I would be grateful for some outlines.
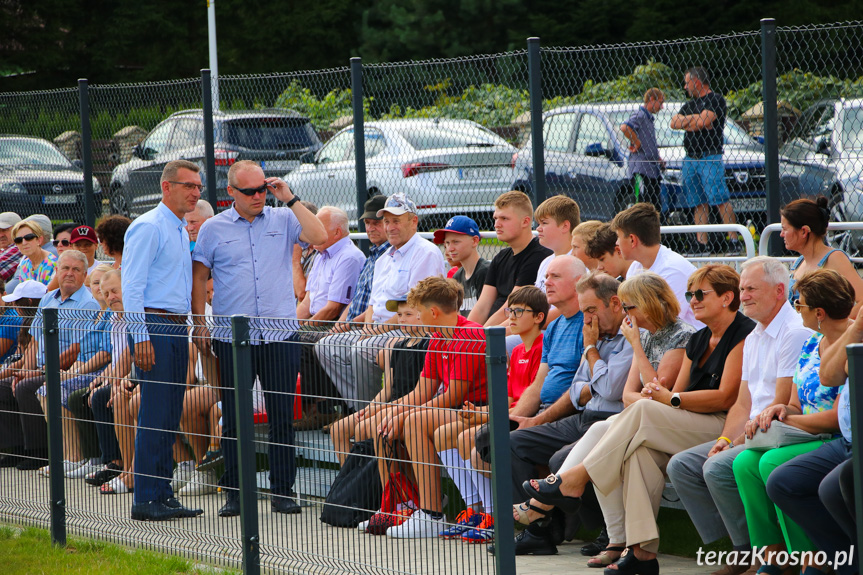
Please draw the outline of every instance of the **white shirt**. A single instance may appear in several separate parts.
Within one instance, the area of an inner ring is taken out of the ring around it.
[[[679,317],[697,329],[705,327],[703,323],[694,318],[694,314],[684,295],[687,290],[688,277],[696,270],[695,266],[678,253],[671,250],[665,246],[660,247],[654,262],[648,270],[658,275],[666,280],[678,300],[681,309]],[[634,260],[626,274],[627,279],[633,277],[645,271],[643,264]]]
[[[541,263],[538,269],[537,277],[534,285],[544,293],[546,292],[545,284],[546,278],[547,269],[552,261],[557,255],[553,253],[546,257]]]
[[[750,419],[759,414],[775,399],[777,378],[793,377],[804,343],[813,335],[813,331],[803,326],[801,316],[795,312],[789,303],[785,301],[779,312],[766,328],[760,321],[745,340],[742,368],[742,382],[748,384],[751,397]]]
[[[110,334],[111,348],[111,367],[116,366],[119,362],[123,353],[128,347],[128,332],[126,322],[115,312],[111,318],[111,330]]]
[[[400,248],[391,247],[376,260],[375,265],[374,278],[369,303],[373,308],[373,323],[383,323],[395,314],[386,310],[386,301],[396,299],[404,299],[410,289],[421,280],[431,276],[445,277],[447,268],[445,260],[440,249],[433,243],[416,234]]]

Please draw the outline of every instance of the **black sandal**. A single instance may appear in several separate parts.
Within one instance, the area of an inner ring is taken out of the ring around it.
[[[543,480],[538,481],[539,489],[535,489],[531,484],[530,480],[524,482],[522,487],[530,496],[545,504],[553,505],[561,509],[565,513],[575,513],[580,509],[581,503],[581,497],[564,496],[560,491],[561,480],[559,476],[551,474]]]
[[[536,506],[530,503],[531,499],[520,504],[512,506],[518,515],[518,518],[515,523],[526,527],[532,524],[538,524],[548,519],[550,511]],[[540,517],[532,521],[529,519],[528,512],[532,510],[540,515]]]
[[[646,560],[638,560],[631,548],[627,548],[618,560],[613,564],[617,567],[616,569],[606,568],[603,575],[659,575],[659,566],[657,558]]]

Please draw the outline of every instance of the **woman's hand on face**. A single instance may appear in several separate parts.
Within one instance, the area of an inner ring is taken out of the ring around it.
[[[636,320],[630,315],[625,316],[621,325],[621,331],[629,343],[634,347],[637,342],[640,346],[640,334]]]

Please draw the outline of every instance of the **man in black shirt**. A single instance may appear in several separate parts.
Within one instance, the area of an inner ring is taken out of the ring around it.
[[[495,231],[499,240],[509,245],[494,257],[487,271],[485,283],[477,303],[467,319],[489,326],[498,326],[504,321],[503,305],[512,291],[518,287],[534,285],[541,262],[553,252],[539,244],[538,239],[533,237],[532,232],[533,209],[529,198],[525,193],[518,191],[510,191],[503,194],[496,200],[494,213]]]
[[[703,67],[692,67],[684,75],[685,88],[693,99],[685,103],[671,121],[670,128],[685,131],[684,144],[686,154],[682,168],[682,189],[681,207],[693,208],[694,222],[697,226],[709,223],[710,206],[716,206],[719,210],[723,223],[732,224],[736,221],[725,180],[723,159],[724,129],[726,118],[726,103],[724,98],[710,89],[708,72]],[[698,232],[696,254],[710,254],[708,236],[706,232]],[[739,242],[736,233],[731,233],[731,251],[739,252]]]

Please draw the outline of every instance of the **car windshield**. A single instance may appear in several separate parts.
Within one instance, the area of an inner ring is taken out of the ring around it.
[[[841,136],[842,140],[842,150],[849,150],[854,149],[858,150],[863,149],[863,108],[846,108],[844,112],[842,130]]]
[[[412,125],[408,124],[396,128],[397,133],[402,137],[416,150],[444,149],[455,148],[476,147],[507,146],[506,141],[492,132],[477,126],[466,124],[448,124],[444,125],[432,124],[418,124]]]
[[[677,112],[677,107],[673,106],[664,109],[657,113],[655,117],[655,124],[657,135],[657,143],[659,147],[678,147],[683,146],[683,141],[685,132],[682,130],[674,130],[670,128],[671,119]],[[724,140],[726,145],[741,146],[748,146],[753,144],[753,140],[742,127],[727,117],[724,130]]]
[[[277,118],[245,118],[226,122],[224,128],[225,141],[232,144],[254,150],[274,150],[304,148],[313,146],[315,142],[314,133],[308,121],[289,118]]]
[[[0,165],[5,166],[38,165],[46,165],[66,167],[72,167],[71,161],[48,142],[36,139],[1,139],[0,144]]]

